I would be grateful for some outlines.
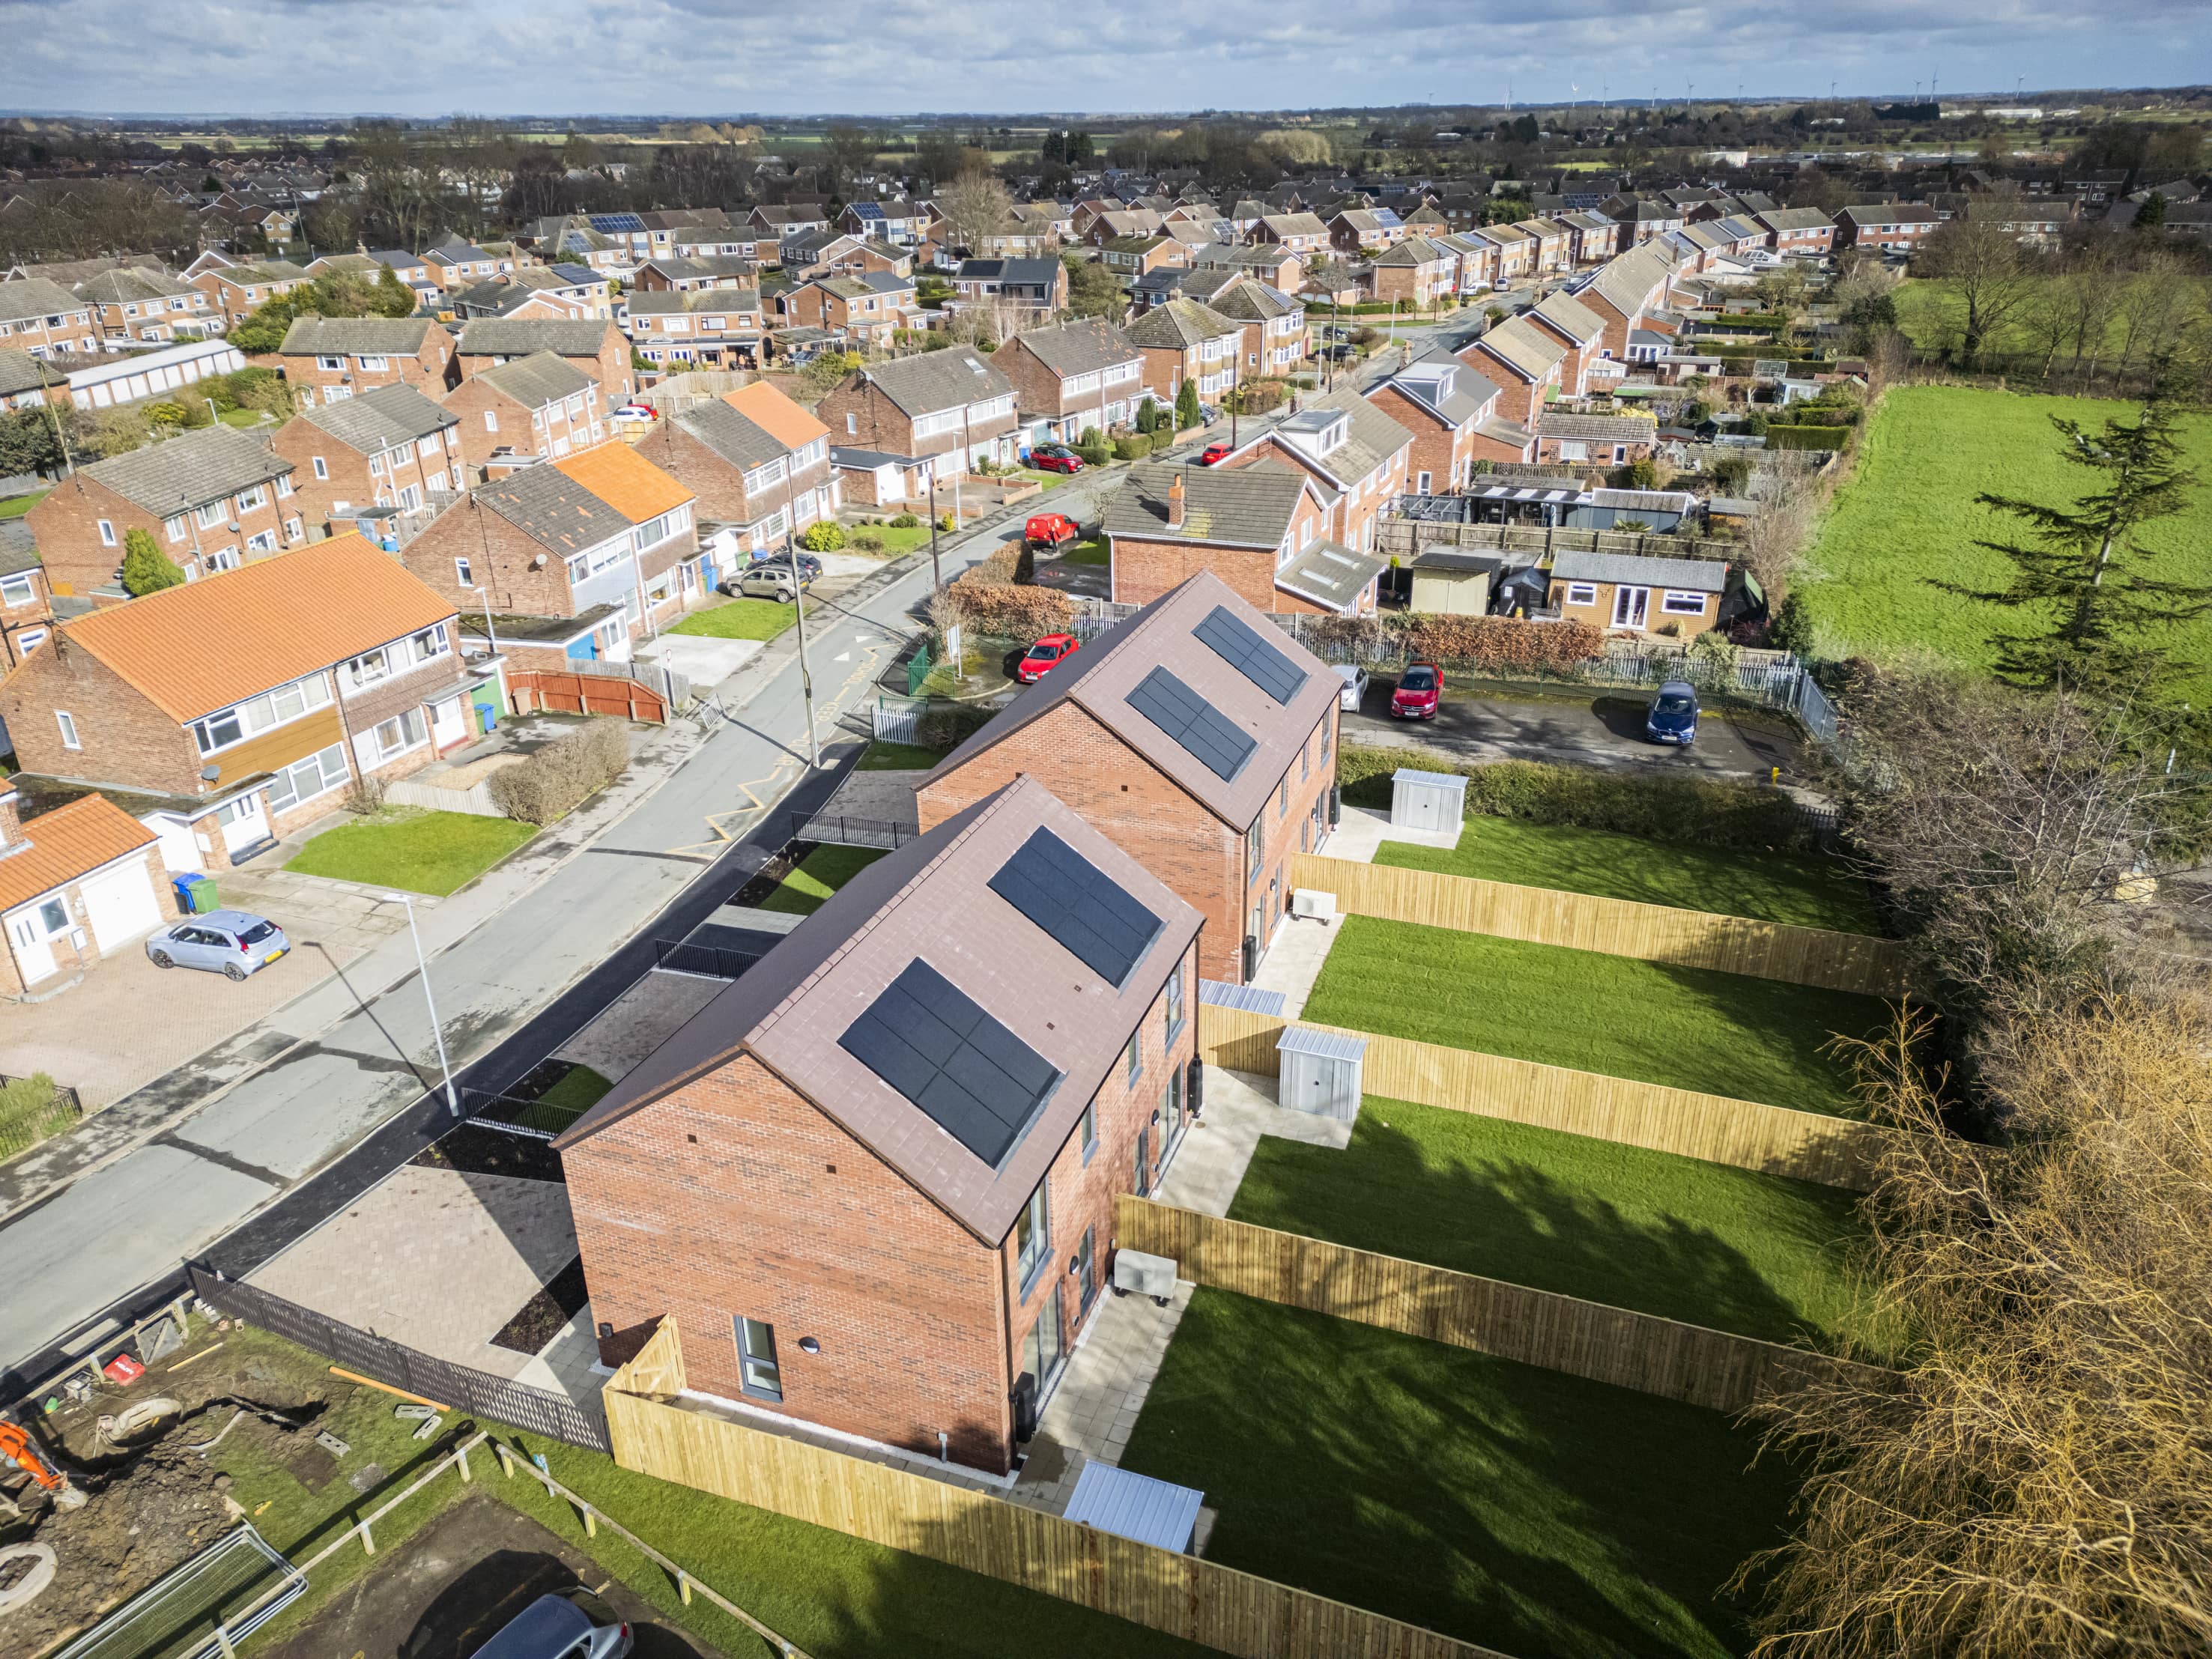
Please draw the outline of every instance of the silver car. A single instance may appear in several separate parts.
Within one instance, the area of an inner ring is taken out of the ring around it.
[[[1336,665],[1334,671],[1343,681],[1339,697],[1340,710],[1356,712],[1360,707],[1370,686],[1370,675],[1364,668],[1352,665]]]
[[[477,1650],[472,1659],[625,1659],[634,1647],[630,1626],[592,1593],[580,1587],[561,1593],[550,1593],[538,1597]]]
[[[289,947],[286,933],[271,921],[246,912],[226,908],[189,918],[155,932],[144,943],[147,955],[158,968],[187,967],[222,972],[233,981],[240,981],[288,953]]]

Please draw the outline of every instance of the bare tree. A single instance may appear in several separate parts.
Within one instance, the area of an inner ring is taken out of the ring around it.
[[[1818,520],[1827,491],[1812,457],[1800,452],[1779,451],[1767,455],[1753,489],[1760,504],[1747,529],[1742,546],[1744,562],[1753,576],[1771,596],[1784,592],[1801,569],[1805,547]]]
[[[2039,277],[2038,264],[2005,220],[2005,204],[1994,203],[1944,223],[1929,239],[1915,264],[1915,275],[1943,279],[1960,307],[1960,356],[1966,363],[1974,362],[1990,337],[2005,325],[2027,301]]]
[[[1007,234],[1013,225],[1013,202],[1004,183],[985,170],[970,169],[936,196],[935,204],[945,218],[953,243],[979,252],[985,238]]]

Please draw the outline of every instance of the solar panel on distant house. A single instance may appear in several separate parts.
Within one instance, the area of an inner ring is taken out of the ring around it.
[[[1125,696],[1127,703],[1224,782],[1236,778],[1257,749],[1256,740],[1238,728],[1191,687],[1162,666],[1155,668]]]
[[[1161,920],[1055,834],[1039,827],[989,880],[989,887],[1117,989],[1121,987],[1163,928]]]

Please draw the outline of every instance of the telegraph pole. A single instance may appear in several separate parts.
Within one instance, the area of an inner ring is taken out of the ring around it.
[[[937,485],[934,459],[930,463],[929,514],[933,592],[942,587],[942,581],[939,545],[939,517],[935,503],[935,491]]]
[[[805,716],[809,769],[818,769],[820,759],[817,738],[811,672],[807,653],[806,629],[804,618],[804,590],[793,531],[787,517],[787,558],[793,581],[802,690]]]

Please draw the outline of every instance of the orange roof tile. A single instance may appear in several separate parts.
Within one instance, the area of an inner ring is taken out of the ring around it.
[[[795,403],[775,386],[764,381],[757,381],[725,394],[722,400],[793,450],[830,435],[829,428],[808,410]]]
[[[28,902],[156,839],[155,833],[103,796],[88,794],[31,821],[24,828],[26,842],[22,848],[0,858],[0,911]]]
[[[642,524],[694,498],[693,491],[618,439],[555,460],[554,467],[635,524]]]
[[[180,722],[187,721],[455,616],[456,607],[356,533],[349,533],[92,613],[59,626],[64,642],[86,650]]]

